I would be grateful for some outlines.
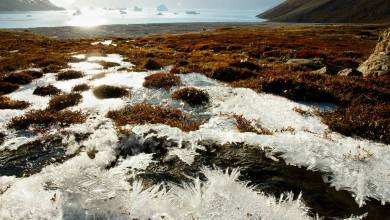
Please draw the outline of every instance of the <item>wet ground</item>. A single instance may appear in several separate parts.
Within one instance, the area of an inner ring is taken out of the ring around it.
[[[166,213],[154,219],[161,219],[166,216],[188,219],[194,218],[207,219],[217,210],[216,219],[232,218],[267,219],[281,215],[286,219],[308,219],[317,215],[330,219],[345,218],[367,214],[367,219],[384,219],[390,215],[389,168],[390,151],[387,145],[357,138],[346,137],[329,130],[314,113],[318,105],[297,103],[278,96],[255,92],[249,89],[234,88],[196,73],[181,75],[181,87],[193,86],[207,91],[211,99],[208,105],[194,108],[183,102],[171,99],[171,93],[177,89],[150,89],[143,86],[144,78],[156,72],[132,72],[132,65],[116,53],[103,57],[77,55],[79,62],[70,63],[71,69],[85,72],[82,78],[63,81],[56,81],[56,73],[50,73],[8,95],[13,99],[30,101],[31,106],[24,110],[1,110],[0,132],[5,134],[4,141],[0,146],[0,218],[7,219],[43,218],[58,219],[118,219],[139,218]],[[108,99],[97,99],[91,90],[81,92],[82,102],[68,109],[80,110],[89,114],[86,123],[71,125],[67,127],[57,126],[50,129],[19,131],[7,127],[10,120],[31,110],[46,108],[49,98],[32,95],[37,86],[53,85],[65,92],[70,92],[73,87],[82,83],[88,84],[92,89],[101,85],[123,86],[131,90],[131,96]],[[106,116],[106,112],[140,103],[145,103],[178,109],[194,117],[205,121],[197,131],[184,132],[177,128],[159,124],[129,125],[117,127]],[[272,133],[267,135],[250,132],[239,132],[233,115],[242,115],[255,127],[267,128]],[[230,177],[220,170],[239,168],[242,174]],[[106,69],[95,61],[116,62],[117,66]],[[287,192],[295,193],[289,200],[273,200]],[[302,114],[296,111],[297,107],[312,114]],[[137,180],[141,180],[145,191],[139,189]],[[166,192],[159,187],[161,183],[167,188]],[[214,171],[205,171],[205,166]],[[102,42],[109,46],[113,42]],[[186,184],[196,184],[187,188]],[[197,198],[187,197],[187,193]],[[174,188],[183,183],[183,187]]]

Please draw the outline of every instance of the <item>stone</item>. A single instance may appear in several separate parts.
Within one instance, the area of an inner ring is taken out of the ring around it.
[[[342,76],[355,76],[360,77],[364,75],[359,71],[355,69],[351,68],[347,68],[345,69],[344,69],[340,71],[339,71],[337,75]]]
[[[320,66],[314,61],[310,59],[291,59],[287,61],[287,64],[290,64],[302,66],[312,68],[319,68]]]
[[[374,51],[368,59],[363,63],[359,66],[358,70],[363,73],[363,76],[368,77],[372,76],[375,77],[379,76],[388,75],[390,72],[390,29],[388,29],[382,34],[376,47]]]

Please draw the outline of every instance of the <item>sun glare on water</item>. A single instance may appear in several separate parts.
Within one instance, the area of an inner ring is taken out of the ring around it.
[[[107,22],[106,21],[101,14],[94,10],[79,10],[81,11],[77,11],[72,14],[72,18],[69,20],[68,25],[75,26],[88,27],[92,27],[105,24]]]

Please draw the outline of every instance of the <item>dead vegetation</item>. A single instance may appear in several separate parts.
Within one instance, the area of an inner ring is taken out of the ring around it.
[[[72,92],[81,92],[88,91],[90,88],[90,86],[86,84],[80,84],[78,85],[77,85],[72,88]]]
[[[144,64],[144,68],[147,70],[160,70],[162,67],[162,65],[157,61],[153,59],[147,59]]]
[[[209,95],[207,92],[207,91],[199,89],[192,87],[186,87],[188,88],[184,88],[176,90],[171,96],[173,99],[177,100],[181,100],[189,104],[190,105],[194,106],[207,104],[209,101]]]
[[[106,116],[114,120],[117,126],[123,126],[129,124],[137,125],[152,124],[163,124],[168,125],[172,127],[176,127],[186,132],[191,131],[198,130],[202,122],[197,120],[191,119],[191,116],[176,109],[167,108],[163,107],[146,104],[138,104],[133,106],[129,106],[123,109],[116,111],[110,111]]]
[[[96,63],[100,64],[104,69],[108,69],[114,67],[120,66],[120,65],[119,63],[104,61],[96,61]]]
[[[122,87],[118,87],[109,85],[102,85],[93,89],[93,93],[97,98],[101,99],[120,98],[125,96],[129,96],[131,94],[130,91],[126,88]]]
[[[81,78],[85,75],[82,72],[73,70],[66,70],[68,71],[61,72],[57,74],[57,79],[58,81],[62,81]]]
[[[144,80],[143,86],[148,88],[159,89],[163,88],[165,89],[169,89],[174,86],[179,86],[181,83],[180,77],[174,74],[166,73],[160,72],[162,73],[158,73],[145,77],[145,82]]]
[[[233,115],[234,120],[235,119],[237,127],[240,132],[249,132],[256,133],[260,135],[273,135],[273,132],[268,129],[261,127],[256,127],[252,125],[252,123],[241,115],[236,115],[237,114]]]
[[[13,92],[17,90],[20,87],[16,84],[5,82],[0,82],[0,95],[8,94]]]
[[[283,96],[296,101],[336,102],[340,107],[339,111],[348,114],[353,114],[347,109],[355,106],[361,110],[355,113],[353,118],[359,117],[366,124],[373,124],[386,114],[375,116],[367,112],[377,105],[386,106],[383,110],[388,111],[390,77],[372,78],[336,76],[337,71],[346,68],[355,68],[370,55],[377,42],[378,36],[387,26],[374,25],[338,26],[316,25],[318,26],[302,26],[222,28],[206,32],[169,35],[154,35],[126,41],[119,39],[115,39],[118,43],[118,47],[106,47],[99,45],[91,46],[95,40],[67,40],[52,39],[28,33],[19,34],[4,31],[0,31],[0,94],[6,94],[18,90],[18,85],[4,81],[4,77],[17,70],[35,67],[42,68],[44,72],[57,72],[62,69],[66,69],[69,62],[73,60],[70,54],[74,52],[98,55],[113,53],[122,54],[127,60],[136,65],[133,70],[160,70],[165,66],[173,65],[172,74],[182,74],[194,72],[202,73],[210,77],[227,82],[234,86],[249,88],[259,92],[267,92]],[[299,58],[309,59],[315,63],[315,69],[300,65],[286,64],[289,60]],[[145,83],[152,88],[171,88],[172,84],[162,82],[156,76],[156,83]],[[339,128],[353,126],[349,123],[342,126],[331,126],[337,120],[324,120],[333,130],[343,132]],[[312,73],[312,70],[327,68],[326,74]],[[378,136],[375,140],[386,140],[389,135],[388,131],[383,139]],[[338,111],[332,113],[334,118],[339,115]],[[19,50],[19,53],[7,53],[13,50]],[[337,123],[345,122],[348,120],[341,120]],[[345,119],[352,116],[346,114]],[[364,136],[371,139],[372,135]],[[354,132],[358,134],[363,132]]]
[[[36,111],[31,111],[22,116],[13,118],[8,126],[14,129],[27,129],[31,126],[41,127],[46,128],[57,125],[64,127],[64,126],[68,126],[72,124],[80,124],[85,122],[87,115],[82,113],[78,111],[73,111],[65,110],[61,111],[43,110],[34,110]]]
[[[57,95],[61,93],[61,90],[52,85],[47,85],[49,86],[39,86],[35,89],[33,93],[34,95],[45,96]]]
[[[82,97],[80,94],[76,93],[72,93],[68,94],[62,94],[54,96],[53,96],[49,102],[48,109],[54,111],[59,111],[64,109],[70,107],[74,106],[80,103],[82,99]]]
[[[0,96],[0,109],[24,109],[30,106],[30,103],[26,102],[27,101],[12,100],[11,98],[4,96]]]
[[[387,102],[386,104],[360,104],[338,109],[332,112],[326,112],[322,114],[322,116],[324,123],[328,124],[330,129],[331,129],[347,136],[359,136],[367,139],[379,141],[390,144],[390,106]]]
[[[33,74],[30,72],[19,72],[15,73],[12,73],[5,77],[4,80],[5,81],[11,83],[17,84],[19,85],[23,85],[31,83],[33,79],[39,78],[43,75],[41,74],[38,78],[38,75]],[[35,72],[38,73],[40,72]]]

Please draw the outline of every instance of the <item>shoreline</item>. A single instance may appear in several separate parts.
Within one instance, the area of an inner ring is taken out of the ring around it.
[[[42,35],[49,37],[63,39],[85,39],[108,38],[121,38],[142,37],[154,35],[171,34],[180,34],[192,32],[198,32],[214,30],[220,28],[248,28],[269,27],[292,26],[302,27],[303,26],[311,27],[318,26],[355,26],[370,27],[368,26],[379,27],[386,26],[386,24],[370,24],[364,23],[360,24],[354,23],[290,23],[280,22],[261,21],[257,22],[204,22],[182,23],[160,23],[138,24],[117,24],[103,25],[92,27],[69,26],[51,27],[19,28],[0,28],[3,31],[12,31],[29,32]]]

